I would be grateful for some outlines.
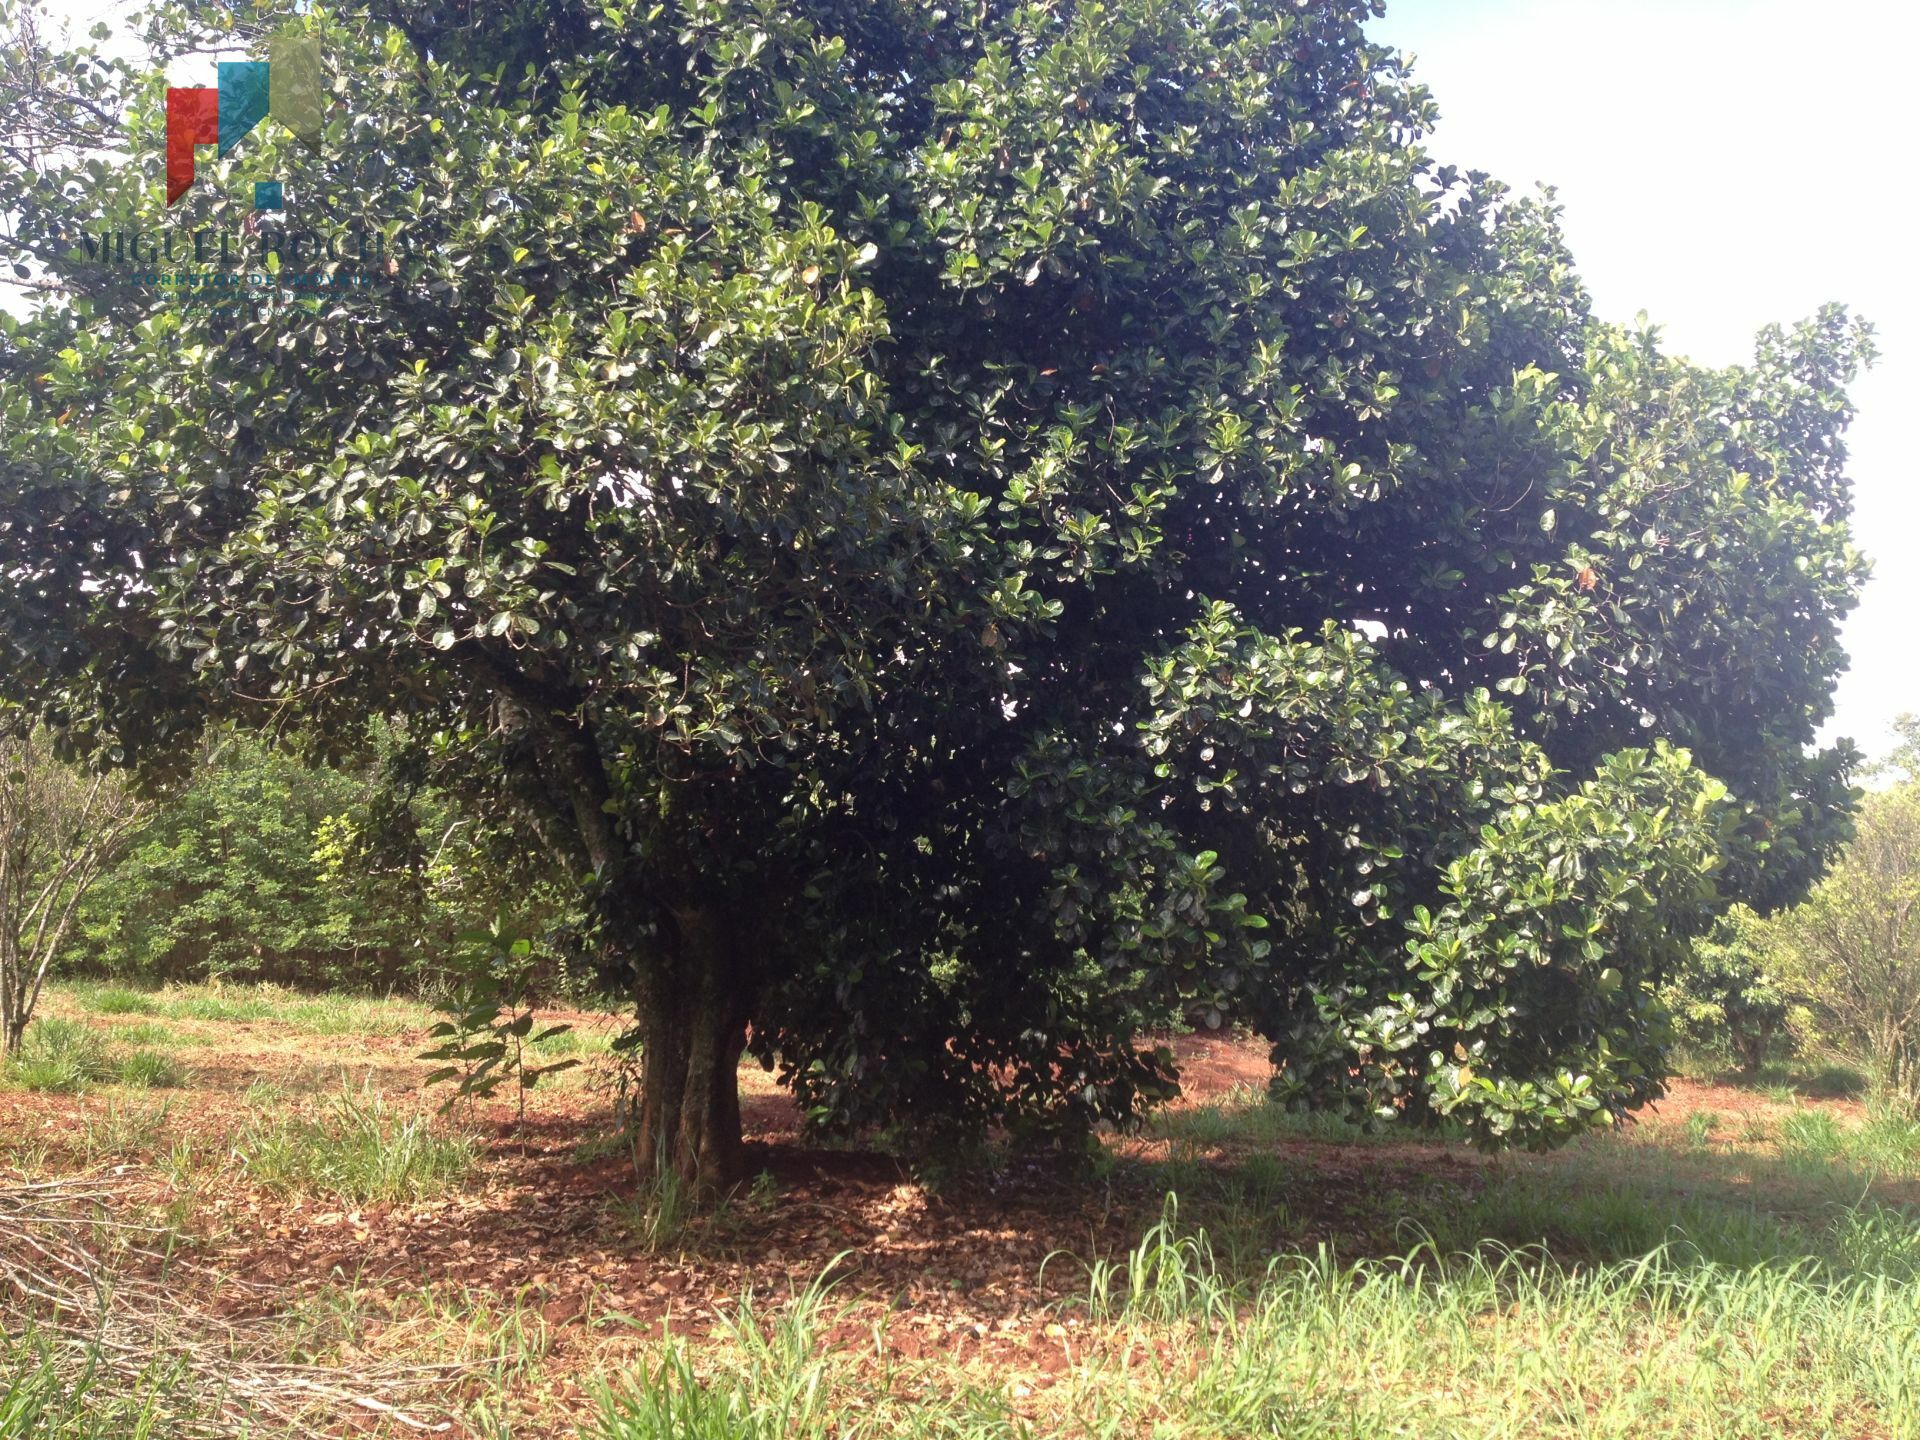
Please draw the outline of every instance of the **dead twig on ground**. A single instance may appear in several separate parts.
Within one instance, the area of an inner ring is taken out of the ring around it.
[[[507,1356],[422,1364],[370,1361],[350,1366],[287,1361],[287,1318],[279,1313],[236,1320],[212,1314],[160,1279],[180,1266],[151,1245],[164,1229],[124,1218],[129,1205],[126,1181],[90,1176],[26,1183],[0,1180],[0,1330],[34,1336],[42,1357],[64,1380],[90,1374],[92,1389],[104,1393],[151,1392],[155,1371],[180,1375],[180,1414],[169,1417],[172,1434],[220,1439],[272,1427],[312,1426],[324,1414],[351,1408],[419,1433],[447,1433],[455,1423],[440,1397],[456,1381],[505,1361]]]

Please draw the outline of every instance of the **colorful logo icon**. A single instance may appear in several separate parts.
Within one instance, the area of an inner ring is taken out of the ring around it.
[[[168,88],[166,94],[166,144],[167,204],[171,205],[192,186],[195,176],[195,145],[217,144],[219,156],[224,157],[268,115],[312,148],[318,149],[326,105],[326,86],[317,39],[298,29],[287,29],[270,38],[267,61],[218,62],[216,87]],[[282,204],[280,182],[259,182],[255,188],[256,208],[277,209]]]

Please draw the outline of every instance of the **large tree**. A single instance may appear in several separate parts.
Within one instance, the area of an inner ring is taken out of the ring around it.
[[[825,1123],[1060,1128],[1133,1116],[1174,1078],[1135,1035],[1186,1006],[1273,1036],[1285,1095],[1394,1119],[1450,1114],[1489,1139],[1552,1140],[1646,1098],[1659,1084],[1658,982],[1725,894],[1773,907],[1805,888],[1845,827],[1847,752],[1812,753],[1863,565],[1849,544],[1841,435],[1866,332],[1837,311],[1762,337],[1751,367],[1708,372],[1590,316],[1550,207],[1425,158],[1434,107],[1349,1],[530,0],[305,17],[329,54],[338,104],[314,153],[267,125],[166,210],[158,79],[68,57],[36,66],[131,126],[124,164],[23,145],[0,198],[59,301],[0,337],[0,612],[7,686],[81,745],[163,768],[214,715],[349,738],[369,712],[396,718],[420,768],[511,815],[594,903],[609,970],[633,987],[644,1042],[644,1151],[706,1183],[737,1164],[736,1061],[750,1044]],[[290,210],[251,229],[284,272],[360,273],[364,286],[269,285],[224,308],[128,286],[85,235],[241,232],[253,176],[285,178]],[[167,7],[147,32],[159,50],[258,44],[271,24],[220,5]],[[4,112],[55,130],[83,110],[40,81]]]

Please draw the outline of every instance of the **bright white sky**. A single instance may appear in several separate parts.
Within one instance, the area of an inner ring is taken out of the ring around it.
[[[1836,299],[1875,322],[1882,360],[1853,390],[1859,414],[1849,440],[1859,542],[1877,570],[1845,634],[1853,666],[1841,685],[1829,736],[1849,735],[1874,757],[1890,749],[1893,716],[1920,709],[1920,509],[1897,416],[1920,395],[1920,239],[1911,84],[1903,78],[1920,48],[1920,5],[1898,0],[1532,0],[1388,0],[1388,15],[1370,27],[1377,40],[1414,53],[1416,74],[1433,90],[1443,118],[1432,148],[1443,159],[1522,186],[1556,185],[1572,250],[1601,317],[1625,321],[1643,309],[1664,329],[1670,348],[1712,365],[1747,360],[1752,335],[1768,321],[1793,321]]]
[[[1850,438],[1860,544],[1877,562],[1876,574],[1846,632],[1853,667],[1842,683],[1830,736],[1849,735],[1875,757],[1890,749],[1893,716],[1920,708],[1920,510],[1898,431],[1899,396],[1920,397],[1920,260],[1910,87],[1902,78],[1920,47],[1920,6],[1905,0],[1844,0],[1814,7],[1805,0],[1391,0],[1375,37],[1415,54],[1417,74],[1435,91],[1443,116],[1433,149],[1444,159],[1526,188],[1541,181],[1557,186],[1575,256],[1603,317],[1626,321],[1642,309],[1663,326],[1671,347],[1712,365],[1744,360],[1761,325],[1804,317],[1828,300],[1841,300],[1876,323],[1883,360],[1855,389],[1860,414]],[[127,9],[127,0],[54,0],[53,11],[89,21]]]

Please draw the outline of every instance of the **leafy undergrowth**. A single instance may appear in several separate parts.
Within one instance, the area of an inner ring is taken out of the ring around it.
[[[426,1010],[228,985],[217,993],[61,991],[51,1049],[116,1063],[136,1051],[172,1060],[182,1083],[149,1093],[102,1073],[73,1088],[0,1093],[0,1168],[27,1177],[108,1171],[135,1189],[127,1219],[152,1228],[119,1259],[207,1314],[244,1310],[272,1328],[288,1364],[447,1375],[405,1419],[365,1408],[317,1409],[302,1434],[411,1434],[419,1424],[477,1437],[954,1437],[1343,1437],[1894,1437],[1920,1433],[1920,1129],[1854,1099],[1820,1099],[1785,1076],[1748,1088],[1685,1082],[1638,1123],[1550,1156],[1486,1157],[1454,1144],[1371,1134],[1267,1105],[1258,1047],[1182,1039],[1192,1099],[1135,1137],[1112,1137],[1090,1176],[998,1152],[934,1187],[885,1155],[804,1145],[791,1106],[748,1069],[744,1105],[757,1175],[716,1216],[694,1216],[668,1191],[635,1193],[627,1150],[610,1130],[604,1053],[618,1020],[572,1015],[588,1066],[533,1094],[524,1126],[504,1103],[441,1117],[419,1087]],[[117,1362],[111,1383],[38,1364],[32,1331],[8,1318],[0,1374],[0,1436],[135,1434],[162,1380],[170,1415],[193,1409],[164,1353]]]

